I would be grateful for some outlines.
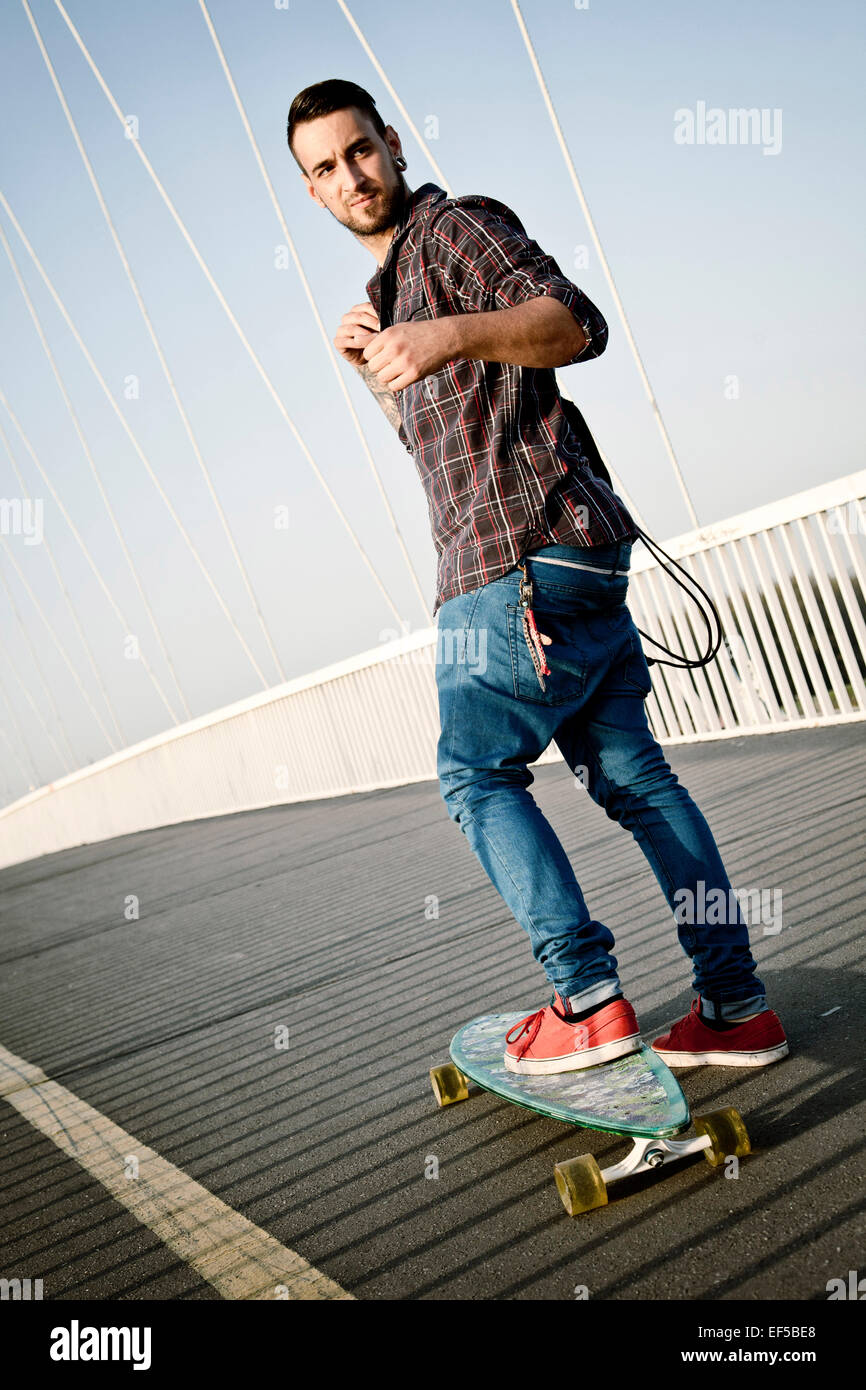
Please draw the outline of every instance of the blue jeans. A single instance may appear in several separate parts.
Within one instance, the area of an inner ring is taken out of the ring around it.
[[[559,995],[570,998],[574,1012],[599,1004],[621,991],[610,929],[591,917],[567,854],[527,789],[535,778],[528,768],[554,740],[569,767],[608,816],[631,832],[648,861],[674,915],[680,944],[693,964],[693,982],[706,1017],[720,1019],[766,1010],[765,991],[749,948],[748,930],[707,822],[668,764],[648,726],[644,702],[652,686],[636,627],[625,604],[631,544],[622,542],[593,549],[551,544],[525,557],[537,627],[554,641],[543,648],[551,671],[542,690],[522,628],[518,567],[485,586],[442,603],[438,611],[436,671],[441,728],[436,769],[449,816],[458,824],[498,892],[529,937],[533,953]],[[705,912],[706,902],[725,903],[725,911]]]

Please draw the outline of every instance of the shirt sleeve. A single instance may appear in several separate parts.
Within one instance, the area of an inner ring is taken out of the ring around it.
[[[429,245],[445,284],[465,312],[478,312],[513,307],[545,294],[566,304],[588,339],[583,349],[563,366],[599,356],[607,346],[608,326],[601,313],[582,291],[564,276],[557,262],[527,235],[517,216],[501,204],[497,209],[454,206],[444,209],[431,220]]]

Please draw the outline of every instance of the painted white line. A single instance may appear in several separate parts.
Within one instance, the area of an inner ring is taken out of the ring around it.
[[[190,1177],[31,1064],[0,1046],[0,1095],[32,1125],[97,1179],[132,1215],[228,1299],[348,1300],[354,1297],[296,1253],[239,1214]],[[127,1176],[137,1164],[137,1177]]]

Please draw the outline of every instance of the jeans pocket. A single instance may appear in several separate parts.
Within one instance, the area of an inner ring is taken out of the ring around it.
[[[538,632],[552,638],[551,646],[542,644],[550,674],[542,676],[546,688],[541,687],[523,629],[523,609],[518,605],[506,604],[507,628],[515,698],[522,700],[552,706],[579,700],[585,695],[590,654],[575,645],[573,625],[562,612],[556,612],[532,605]]]
[[[649,668],[638,635],[633,633],[631,639],[631,651],[625,661],[622,671],[622,678],[625,683],[640,693],[645,699],[652,691],[652,684]]]

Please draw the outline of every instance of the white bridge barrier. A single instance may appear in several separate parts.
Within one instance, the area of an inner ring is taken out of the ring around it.
[[[370,790],[434,778],[438,717],[434,670],[437,631],[433,627],[396,640],[157,735],[27,795],[0,810],[0,866],[145,829],[249,809]],[[693,672],[652,665],[653,688],[646,705],[653,731],[661,743],[678,743],[850,721],[866,717],[866,523],[864,507],[865,470],[663,543],[664,549],[707,589],[720,613],[726,640],[713,663]],[[637,625],[675,651],[697,656],[706,634],[695,605],[639,544],[633,554],[628,603]],[[557,761],[559,753],[553,744],[538,762]]]
[[[725,639],[714,661],[696,671],[677,671],[652,665],[653,692],[646,703],[651,724],[659,742],[675,742],[817,725],[866,718],[866,516],[863,505],[866,475],[863,471],[666,542],[663,547],[709,593],[719,611]],[[642,547],[633,557],[628,603],[637,625],[672,649],[694,657],[705,644],[706,631],[693,604]],[[658,649],[643,643],[648,656]]]

